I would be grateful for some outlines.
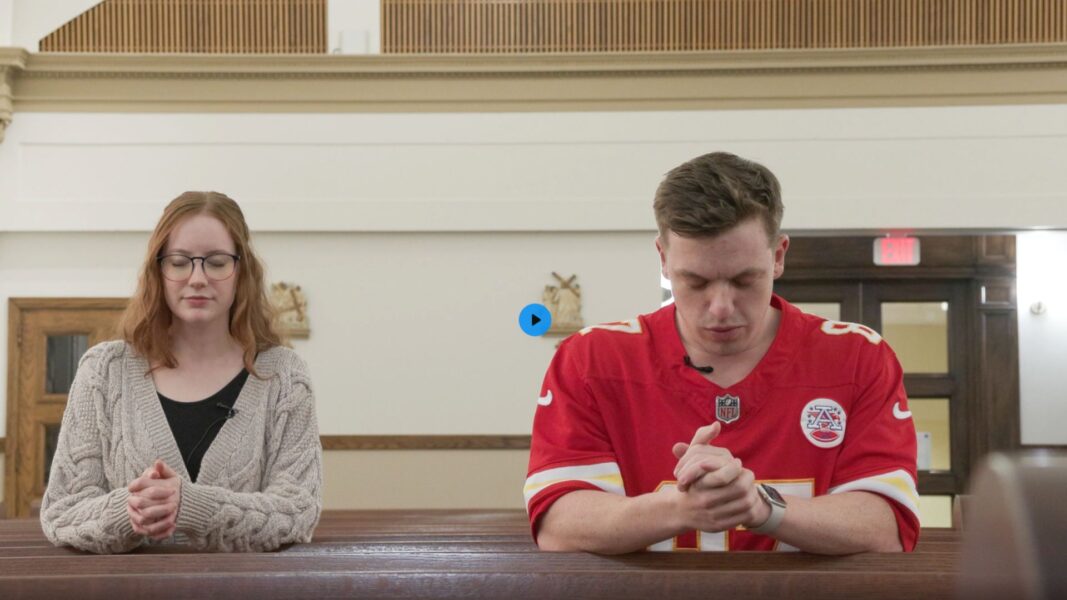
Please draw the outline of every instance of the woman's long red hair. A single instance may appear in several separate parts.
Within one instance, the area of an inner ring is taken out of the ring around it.
[[[263,266],[251,248],[249,231],[242,212],[235,201],[223,194],[215,192],[184,192],[167,206],[150,239],[135,294],[130,300],[122,318],[120,328],[123,339],[148,361],[151,369],[162,367],[175,368],[177,361],[172,351],[169,330],[173,321],[173,315],[166,302],[158,260],[173,230],[185,219],[198,214],[207,214],[217,219],[224,225],[234,242],[239,259],[235,274],[237,278],[234,302],[230,310],[229,329],[231,336],[242,346],[245,369],[258,376],[254,368],[254,359],[259,352],[282,344],[283,340],[273,326],[274,316],[265,288]]]

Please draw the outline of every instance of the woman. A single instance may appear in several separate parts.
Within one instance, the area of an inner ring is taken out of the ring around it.
[[[309,375],[305,363],[282,344],[272,325],[261,265],[252,250],[242,211],[232,199],[215,192],[186,192],[168,205],[150,240],[137,291],[122,318],[122,340],[95,345],[82,358],[70,392],[40,514],[44,533],[54,543],[99,553],[128,551],[150,540],[172,540],[206,550],[268,551],[287,543],[309,541],[321,510],[321,452]]]

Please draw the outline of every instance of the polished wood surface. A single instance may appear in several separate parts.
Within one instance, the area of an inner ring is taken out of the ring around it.
[[[516,598],[597,597],[630,598],[678,597],[714,592],[745,597],[889,598],[921,597],[925,600],[952,596],[960,539],[955,530],[924,530],[916,552],[908,554],[868,554],[843,557],[827,557],[798,553],[641,553],[619,556],[540,552],[530,539],[527,518],[522,511],[485,510],[411,511],[326,511],[311,544],[298,544],[270,554],[205,554],[174,546],[145,548],[126,555],[97,556],[52,546],[44,537],[37,521],[24,519],[0,520],[0,596],[7,598],[56,597],[109,598],[157,595],[180,598],[224,597],[289,598],[357,597]]]

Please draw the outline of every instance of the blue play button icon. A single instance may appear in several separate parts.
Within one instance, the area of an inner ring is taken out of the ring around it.
[[[544,335],[551,326],[551,313],[543,304],[533,303],[524,307],[519,315],[519,323],[520,327],[525,334],[536,337]]]

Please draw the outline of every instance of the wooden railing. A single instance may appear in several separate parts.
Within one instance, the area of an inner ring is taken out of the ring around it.
[[[485,53],[654,51],[897,47],[1042,43],[1067,41],[1067,0],[382,0],[382,52],[387,53]]]
[[[43,52],[187,53],[325,53],[327,49],[327,0],[105,0],[62,26],[41,40],[39,49]]]

